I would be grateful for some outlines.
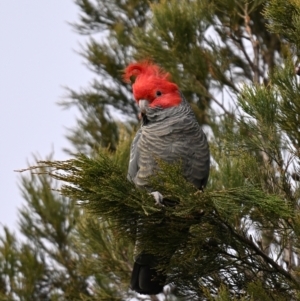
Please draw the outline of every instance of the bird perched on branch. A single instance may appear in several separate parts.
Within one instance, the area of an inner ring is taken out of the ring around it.
[[[158,204],[164,205],[164,197],[157,191],[152,191],[147,179],[155,172],[158,158],[169,163],[181,161],[183,174],[185,178],[202,191],[208,181],[210,162],[210,153],[206,137],[196,119],[190,106],[181,93],[177,85],[171,81],[170,74],[148,60],[131,64],[125,69],[124,80],[129,83],[135,77],[132,87],[134,97],[141,111],[141,126],[132,142],[128,172],[128,179],[138,187],[148,189]],[[149,254],[141,253],[136,255],[131,281],[131,288],[140,294],[159,294],[163,289],[165,278],[160,276],[155,268],[155,258]]]

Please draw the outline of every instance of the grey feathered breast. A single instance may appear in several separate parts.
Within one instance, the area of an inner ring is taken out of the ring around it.
[[[148,108],[146,113],[148,121],[147,124],[142,124],[135,137],[132,143],[128,173],[128,179],[132,181],[139,187],[147,187],[147,179],[153,172],[156,166],[156,159],[159,158],[170,163],[181,160],[183,164],[184,177],[198,188],[201,189],[206,185],[209,175],[210,161],[210,155],[209,148],[206,137],[195,117],[190,106],[183,97],[181,104],[175,107],[165,109],[159,108]]]

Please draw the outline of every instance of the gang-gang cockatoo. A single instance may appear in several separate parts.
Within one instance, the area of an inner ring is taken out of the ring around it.
[[[124,73],[124,80],[130,83],[130,79],[136,78],[132,87],[134,97],[141,111],[141,126],[132,142],[128,174],[128,179],[138,187],[147,189],[154,197],[157,203],[164,205],[163,196],[158,192],[152,190],[148,183],[148,178],[154,173],[157,166],[157,158],[170,163],[181,162],[184,177],[202,191],[208,180],[210,164],[210,154],[206,136],[198,123],[190,106],[181,93],[177,85],[171,81],[170,75],[161,68],[149,61],[143,61],[128,65]],[[136,255],[131,281],[131,288],[140,294],[159,294],[163,289],[165,278],[160,276],[155,269],[155,258],[142,252]]]

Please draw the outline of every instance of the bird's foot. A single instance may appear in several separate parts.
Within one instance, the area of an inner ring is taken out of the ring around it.
[[[152,192],[150,193],[154,198],[156,207],[157,206],[163,207],[164,206],[163,199],[163,195],[157,191]]]
[[[194,193],[195,196],[199,195],[203,193],[203,190],[199,190]]]

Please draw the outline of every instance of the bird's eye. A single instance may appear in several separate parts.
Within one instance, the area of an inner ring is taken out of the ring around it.
[[[156,94],[156,96],[161,96],[162,94],[162,92],[161,91],[157,91]]]

